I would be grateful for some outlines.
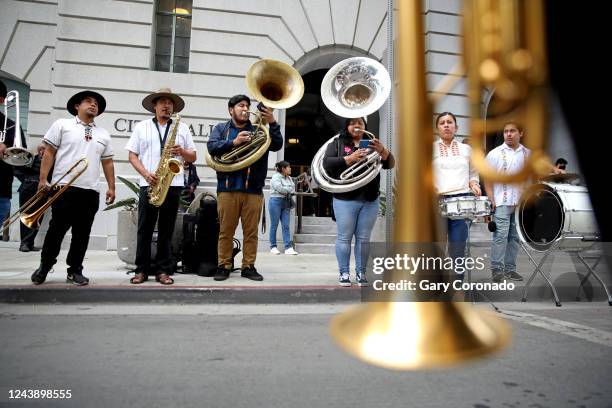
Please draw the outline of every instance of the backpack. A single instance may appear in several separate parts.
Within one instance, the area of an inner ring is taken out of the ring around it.
[[[218,257],[218,248],[219,232],[220,228],[217,211],[217,201],[215,196],[209,193],[203,193],[200,197],[199,202],[199,206],[194,213],[188,213],[184,215],[183,222],[182,261],[182,273],[187,274],[196,274],[209,277],[214,275],[217,269]],[[235,257],[241,250],[239,241],[234,238],[234,247],[232,257],[232,270],[234,269],[233,261]]]

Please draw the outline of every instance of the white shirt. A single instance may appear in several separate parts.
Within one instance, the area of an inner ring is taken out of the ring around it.
[[[151,173],[155,173],[159,164],[161,153],[160,134],[156,128],[158,124],[151,119],[139,122],[135,127],[128,142],[124,148],[138,155],[139,159],[147,171]],[[190,130],[184,122],[180,122],[176,137],[175,143],[183,147],[183,149],[195,151],[195,145]],[[176,174],[171,182],[171,186],[175,186],[184,187],[184,177],[180,174]],[[148,182],[140,175],[139,180],[139,186],[148,186]],[[167,124],[159,127],[162,139],[165,134]],[[166,142],[170,139],[173,125],[170,124],[171,128],[169,129]]]
[[[114,153],[111,144],[111,137],[106,130],[97,126],[92,122],[89,127],[77,117],[69,119],[59,119],[53,123],[44,136],[43,141],[56,149],[56,153],[53,173],[51,183],[55,183],[59,181],[62,175],[80,159],[85,157],[88,161],[88,166],[84,173],[73,182],[71,186],[98,191],[98,181],[100,174],[100,160],[112,159]],[[71,177],[70,173],[60,181],[59,185],[67,184]],[[91,138],[86,140],[86,128],[91,130]],[[79,171],[83,165],[79,165],[74,171]]]
[[[490,151],[486,157],[489,164],[498,172],[504,174],[511,174],[519,172],[525,164],[532,151],[520,144],[516,151],[504,143]],[[525,187],[525,183],[515,183],[511,184],[495,183],[493,186],[493,193],[496,206],[516,206]]]
[[[435,187],[438,194],[458,194],[470,192],[469,183],[471,181],[479,182],[479,177],[476,170],[471,163],[471,154],[472,150],[470,146],[453,139],[449,147],[441,140],[434,142],[433,151],[433,160],[434,182]]]

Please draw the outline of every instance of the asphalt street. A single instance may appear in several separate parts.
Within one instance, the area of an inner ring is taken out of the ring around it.
[[[333,315],[348,306],[333,304],[303,305],[106,305],[84,304],[62,305],[0,305],[0,362],[0,407],[400,407],[541,407],[612,407],[612,389],[609,385],[612,372],[612,309],[604,303],[575,303],[559,308],[544,302],[525,304],[510,303],[498,304],[513,329],[511,346],[497,355],[451,369],[407,372],[392,371],[367,365],[354,359],[340,350],[329,336],[329,322]],[[71,389],[71,400],[9,400],[9,391],[17,389]]]

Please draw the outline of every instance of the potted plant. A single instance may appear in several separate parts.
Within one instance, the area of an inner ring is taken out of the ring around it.
[[[103,211],[121,208],[117,217],[117,255],[121,260],[130,266],[135,265],[136,244],[138,217],[138,205],[140,189],[138,185],[131,181],[121,176],[116,176],[120,181],[134,193],[134,197],[125,198],[107,206]]]

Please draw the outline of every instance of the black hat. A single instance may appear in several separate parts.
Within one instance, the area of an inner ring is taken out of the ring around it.
[[[67,105],[67,109],[71,115],[76,116],[78,113],[74,106],[81,103],[84,98],[88,97],[92,97],[97,100],[98,106],[98,112],[97,116],[100,116],[105,110],[106,106],[106,102],[103,96],[96,92],[90,90],[86,90],[78,93],[74,95],[68,100]]]

